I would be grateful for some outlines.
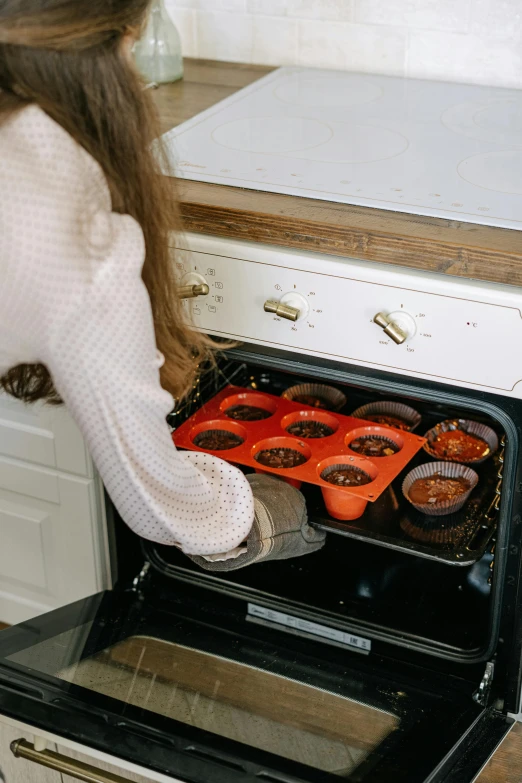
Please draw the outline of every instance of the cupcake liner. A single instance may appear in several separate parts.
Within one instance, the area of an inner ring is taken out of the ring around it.
[[[302,455],[302,452],[300,450],[286,447],[271,447],[267,448],[264,448],[258,451],[254,458],[263,468],[270,468],[280,470],[288,470],[298,466],[297,465],[285,467],[284,466],[280,466],[276,468],[272,468],[270,465],[266,465],[258,459],[261,454],[265,452],[275,451],[276,450],[281,452],[296,453]]]
[[[453,430],[460,430],[483,439],[488,444],[490,451],[487,455],[473,460],[464,460],[460,458],[452,461],[451,457],[445,457],[445,462],[451,462],[469,464],[480,464],[490,457],[497,451],[499,443],[498,438],[493,429],[481,423],[469,420],[459,419],[452,419],[441,422],[431,429],[425,434],[426,442],[423,447],[431,458],[441,460],[440,456],[431,451],[431,444],[441,432],[445,432]]]
[[[390,427],[385,427],[381,424],[376,424],[372,427],[361,427],[348,434],[345,440],[346,444],[351,451],[359,457],[364,457],[367,459],[386,459],[391,456],[398,454],[405,442],[398,436],[399,430],[390,431]],[[352,447],[352,443],[357,440],[362,440],[369,437],[373,440],[381,440],[395,447],[396,451],[392,454],[367,454],[361,448],[360,452]],[[383,431],[388,431],[384,436]],[[397,433],[397,437],[393,436]]]
[[[291,387],[285,391],[281,396],[285,399],[292,401],[297,397],[302,395],[318,397],[327,403],[327,410],[338,411],[346,405],[347,399],[343,393],[332,387],[320,384],[304,384]]]
[[[470,468],[465,465],[453,462],[436,462],[432,463],[426,463],[410,471],[403,481],[402,490],[404,497],[420,512],[429,516],[442,516],[456,512],[463,507],[479,480],[478,475]],[[437,472],[448,478],[465,478],[470,484],[470,489],[454,499],[432,504],[416,504],[409,497],[409,490],[416,479],[427,478]]]
[[[307,436],[303,434],[297,434],[290,432],[290,428],[295,425],[302,424],[316,424],[323,428],[328,428],[328,434],[323,435],[321,439],[331,436],[336,433],[339,428],[339,419],[331,414],[323,410],[309,408],[304,410],[298,411],[288,414],[281,419],[280,424],[281,428],[293,437],[301,438],[304,440],[316,440],[319,436]]]
[[[289,435],[305,439],[314,439],[323,438],[331,436],[334,432],[327,424],[319,421],[313,421],[311,422],[304,419],[299,419],[285,428]],[[303,432],[295,433],[290,430],[294,427],[307,424],[312,425],[319,434],[315,434],[312,428],[311,434],[306,434]]]
[[[444,518],[443,522],[436,518],[430,523],[416,523],[406,518],[401,520],[400,526],[404,533],[417,541],[431,545],[436,544],[454,544],[460,539],[464,525],[461,519],[457,521]]]
[[[320,476],[322,480],[326,481],[329,474],[336,470],[342,470],[348,468],[354,471],[362,474],[371,480],[367,483],[369,484],[373,480],[371,476],[359,467],[357,466],[353,466],[345,462],[333,465],[328,466],[321,472]],[[364,486],[363,484],[339,485],[331,483],[330,486],[334,488],[342,489],[347,486]]]
[[[255,421],[264,421],[273,416],[277,409],[277,403],[272,399],[263,394],[256,392],[245,391],[227,396],[220,404],[220,412],[232,421],[244,421],[248,422]],[[229,410],[240,406],[259,408],[267,412],[267,416],[257,419],[250,420],[247,418],[237,418],[228,414]]]
[[[290,467],[272,467],[261,462],[257,459],[261,452],[274,450],[286,452],[296,452],[304,457],[304,462],[307,462],[311,456],[311,451],[309,446],[303,441],[290,436],[278,437],[268,438],[260,441],[252,447],[252,455],[254,459],[259,465],[261,470],[272,471],[284,471],[293,470],[297,465]]]
[[[399,403],[388,401],[380,401],[367,404],[356,409],[351,415],[356,418],[366,419],[368,415],[379,414],[393,416],[405,422],[408,426],[407,431],[413,432],[421,421],[421,415],[414,409],[409,406]],[[388,424],[383,426],[393,426]]]
[[[199,447],[209,451],[228,451],[244,443],[244,438],[243,438],[234,432],[228,429],[223,428],[221,429],[213,429],[203,430],[199,432],[194,436],[193,441],[194,444]],[[221,433],[226,433],[232,436],[239,441],[230,447],[215,449],[217,448],[210,449],[197,443],[197,440],[206,436],[214,436],[212,435],[220,436]]]

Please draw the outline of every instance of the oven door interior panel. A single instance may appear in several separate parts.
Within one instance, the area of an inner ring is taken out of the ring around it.
[[[154,600],[147,600],[147,592],[105,593],[61,609],[3,633],[0,642],[0,712],[116,756],[189,781],[323,781],[340,779],[369,783],[408,779],[409,783],[448,779],[450,763],[440,764],[467,736],[466,744],[490,713],[472,700],[473,683],[466,679],[436,674],[297,637],[250,622],[242,611],[224,610],[190,592],[178,591],[177,602],[155,585]],[[509,720],[495,722],[495,741],[509,729]],[[445,770],[443,777],[431,777],[438,767]],[[478,756],[473,763],[484,763]]]

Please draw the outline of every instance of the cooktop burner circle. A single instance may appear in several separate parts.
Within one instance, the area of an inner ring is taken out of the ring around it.
[[[402,154],[409,146],[409,141],[405,136],[398,132],[385,127],[370,125],[342,123],[332,123],[333,137],[327,143],[319,145],[305,153],[296,154],[298,157],[319,162],[325,162],[339,164],[365,164],[390,159]]]
[[[469,102],[453,106],[442,114],[441,119],[444,125],[454,133],[490,143],[522,147],[522,100],[515,98],[493,100],[489,102]]]
[[[290,75],[272,92],[276,98],[284,103],[309,107],[333,107],[342,108],[364,104],[377,100],[383,95],[383,88],[376,84],[370,79],[357,74],[328,72],[322,73],[298,72]]]
[[[475,114],[474,119],[476,125],[482,128],[489,129],[502,134],[509,132],[517,133],[520,139],[522,132],[522,101],[509,100],[505,101],[500,101],[483,108]]]
[[[280,154],[296,152],[310,149],[326,143],[333,137],[333,129],[324,122],[312,118],[276,116],[266,116],[264,117],[251,117],[236,119],[216,127],[212,133],[212,140],[219,145],[234,150],[253,153]]]
[[[462,160],[457,169],[459,175],[467,182],[485,189],[501,193],[522,195],[522,150],[501,150],[478,155]]]

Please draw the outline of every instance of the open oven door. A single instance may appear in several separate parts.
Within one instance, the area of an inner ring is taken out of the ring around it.
[[[511,720],[476,701],[476,683],[449,670],[431,671],[417,663],[392,660],[364,649],[293,634],[261,619],[244,603],[210,597],[206,592],[187,584],[168,585],[155,573],[133,589],[99,594],[5,631],[0,636],[0,715],[172,778],[193,783],[284,783],[343,779],[355,783],[381,783],[441,781],[470,783],[510,728]]]

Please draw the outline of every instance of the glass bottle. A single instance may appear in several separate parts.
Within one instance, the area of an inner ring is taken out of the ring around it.
[[[153,0],[147,26],[141,38],[134,46],[134,55],[137,67],[147,81],[161,84],[173,82],[182,78],[183,74],[183,65],[180,36],[177,29],[167,11],[164,4],[164,0]]]

